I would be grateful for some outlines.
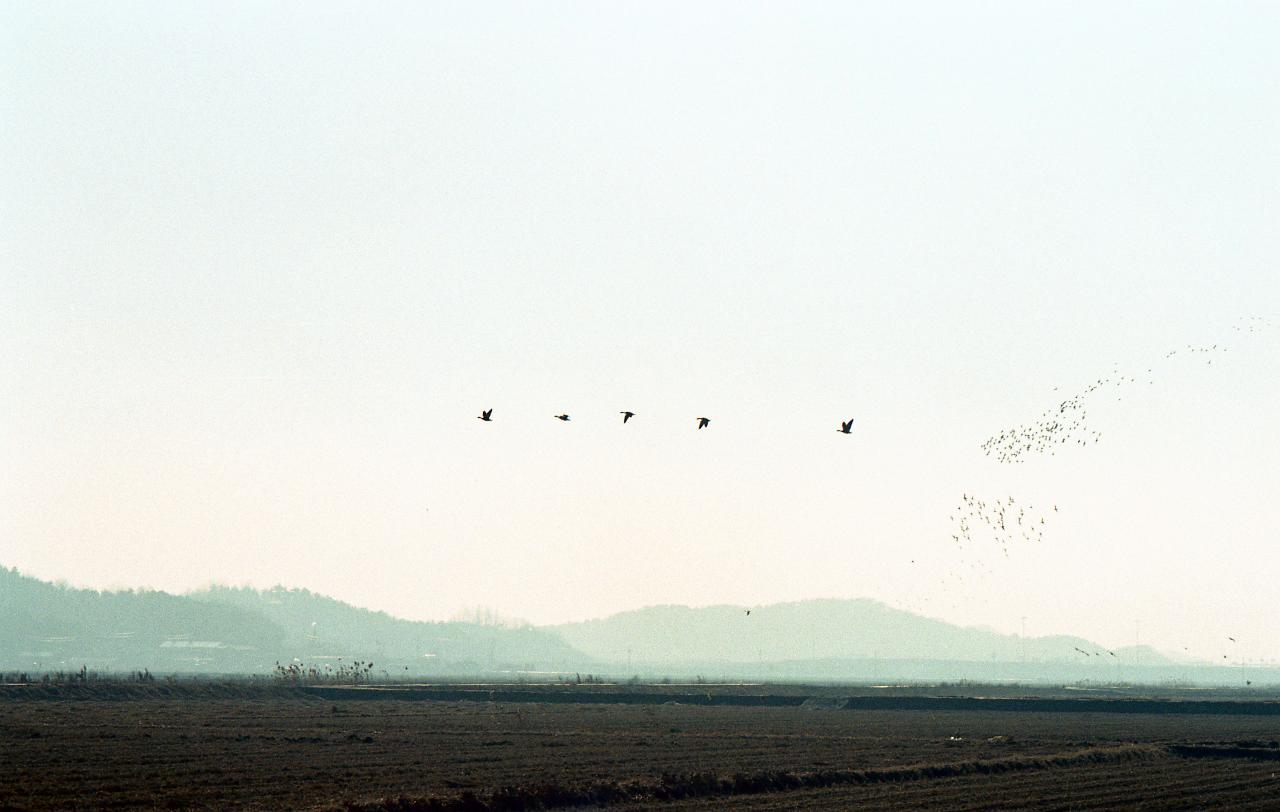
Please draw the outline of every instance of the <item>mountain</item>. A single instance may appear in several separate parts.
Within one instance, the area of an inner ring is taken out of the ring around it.
[[[1110,651],[1079,637],[1063,636],[1024,639],[984,629],[960,627],[866,600],[814,600],[753,607],[723,605],[701,608],[657,606],[590,621],[542,628],[458,621],[439,623],[407,621],[301,589],[257,589],[216,586],[183,596],[148,590],[106,592],[55,585],[0,567],[0,670],[77,671],[81,665],[108,673],[147,668],[154,672],[271,673],[279,662],[336,670],[355,661],[372,662],[379,677],[468,676],[508,679],[518,673],[579,671],[620,675],[676,676],[723,675],[733,678],[848,680],[971,680],[1195,679],[1206,664],[1175,663],[1146,646]]]
[[[263,591],[247,588],[213,587],[188,596],[196,602],[256,613],[283,630],[286,642],[294,650],[307,652],[307,660],[330,659],[359,652],[376,662],[387,661],[401,668],[408,664],[410,672],[439,670],[439,664],[448,664],[449,670],[477,673],[487,670],[575,670],[590,665],[590,660],[564,642],[558,635],[527,625],[513,627],[454,621],[429,623],[397,619],[383,612],[362,609],[307,590],[278,587]]]
[[[150,590],[103,592],[52,584],[0,567],[0,667],[40,670],[78,669],[83,664],[106,670],[127,670],[165,666],[189,671],[211,665],[237,671],[264,658],[268,652],[283,650],[284,631],[257,614],[229,605],[209,607],[180,596]]]
[[[895,609],[873,600],[811,600],[754,607],[723,605],[700,608],[666,605],[625,612],[602,619],[550,627],[572,646],[598,659],[656,667],[701,663],[757,663],[838,660],[924,660],[985,662],[1062,661],[1077,663],[1119,663],[1125,655],[1134,663],[1134,653],[1116,651],[1114,656],[1104,648],[1079,637],[1060,636],[1025,639],[988,630],[962,627]],[[1158,665],[1170,662],[1150,649],[1143,649],[1142,665]]]
[[[121,672],[145,668],[155,672],[271,673],[277,662],[336,667],[340,663],[373,661],[379,675],[479,674],[486,671],[586,670],[593,662],[554,634],[531,627],[513,628],[462,622],[428,623],[401,620],[303,590],[214,587],[183,597],[158,591],[100,591],[55,585],[0,567],[0,669],[37,671],[76,670],[83,665],[95,670]]]

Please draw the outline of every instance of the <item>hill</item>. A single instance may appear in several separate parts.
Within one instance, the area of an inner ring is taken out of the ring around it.
[[[461,622],[427,623],[401,620],[303,590],[213,587],[187,596],[147,590],[101,591],[51,584],[0,566],[0,669],[37,671],[75,670],[84,665],[95,670],[122,672],[145,668],[155,672],[270,673],[278,662],[301,661],[315,665],[374,661],[378,674],[473,674],[496,670],[575,670],[588,668],[592,661],[563,642],[558,636],[530,627],[510,628]]]
[[[589,666],[591,660],[569,646],[558,635],[527,625],[516,627],[455,621],[445,622],[422,622],[402,620],[382,612],[359,608],[308,590],[278,587],[263,591],[248,588],[216,587],[190,594],[192,601],[256,613],[283,630],[288,645],[294,650],[306,652],[307,661],[328,660],[362,653],[364,658],[396,666],[403,672],[406,665],[411,673],[430,673],[443,670],[475,674],[495,670],[575,670]]]
[[[1047,661],[1086,664],[1133,663],[1156,666],[1171,662],[1145,646],[1138,661],[1133,650],[1111,652],[1081,637],[1059,636],[1025,639],[988,630],[962,627],[902,611],[872,600],[854,600],[812,600],[753,607],[723,605],[700,608],[666,605],[621,613],[602,619],[550,627],[571,645],[596,658],[659,668],[683,664],[809,662],[853,660],[921,660],[963,662],[1000,662]]]
[[[722,605],[701,608],[657,606],[590,621],[542,628],[470,622],[416,622],[357,607],[305,589],[213,587],[183,596],[148,590],[98,591],[51,584],[0,567],[0,669],[39,671],[90,669],[120,673],[145,668],[154,672],[271,673],[279,662],[334,669],[357,660],[375,663],[374,676],[395,678],[465,676],[508,679],[519,673],[588,671],[618,675],[720,675],[738,678],[849,680],[906,679],[910,680],[999,679],[1046,680],[1195,678],[1204,664],[1174,663],[1148,647],[1109,651],[1080,637],[1062,636],[1024,639],[987,630],[956,626],[867,600],[814,600],[753,607]]]

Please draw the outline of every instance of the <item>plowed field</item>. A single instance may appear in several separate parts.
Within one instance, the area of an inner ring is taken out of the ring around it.
[[[513,809],[576,804],[663,809],[1003,809],[1130,809],[1280,808],[1279,716],[1249,715],[814,709],[799,707],[709,707],[674,703],[646,705],[447,701],[336,701],[314,698],[0,701],[0,809],[131,808],[300,808]]]

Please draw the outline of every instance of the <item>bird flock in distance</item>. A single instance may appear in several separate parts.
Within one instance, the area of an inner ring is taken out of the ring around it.
[[[1141,374],[1122,372],[1117,363],[1106,376],[1097,377],[1032,420],[994,433],[978,446],[985,456],[1002,465],[1021,464],[1035,456],[1056,456],[1058,452],[1094,446],[1103,438],[1103,432],[1089,424],[1090,405],[1113,396],[1121,402],[1128,391],[1156,383],[1157,364],[1153,363]],[[1007,559],[1014,544],[1043,541],[1046,530],[1060,511],[1057,503],[1044,510],[1010,495],[987,499],[966,491],[950,516],[952,541],[962,552],[964,562],[970,570],[990,572],[989,559],[980,553],[994,543]],[[1184,345],[1164,353],[1163,361],[1190,359],[1212,366],[1214,360],[1230,350],[1223,342]],[[1241,318],[1231,328],[1238,336],[1280,330],[1280,318],[1254,315]],[[1092,651],[1072,646],[1081,657],[1118,660],[1117,652],[1106,649]],[[855,419],[839,420],[836,432],[852,435]],[[707,429],[713,420],[707,416],[693,417],[695,430]],[[624,426],[638,416],[633,410],[618,411]],[[476,419],[493,423],[494,408],[483,409]],[[571,422],[571,415],[567,411],[550,417],[565,423]],[[965,581],[961,574],[953,571],[943,581]],[[1226,638],[1234,646],[1236,638]]]
[[[1037,511],[1033,505],[1016,503],[1014,497],[989,503],[971,494],[964,494],[960,506],[951,516],[954,531],[951,538],[958,544],[973,541],[973,531],[980,525],[993,537],[1007,557],[1009,543],[1018,540],[1038,542],[1042,540],[1045,524],[1045,515]],[[1053,505],[1053,512],[1057,512],[1057,506]]]
[[[1103,433],[1088,426],[1088,401],[1095,395],[1108,389],[1117,390],[1116,401],[1124,400],[1119,388],[1137,383],[1138,377],[1121,373],[1117,365],[1107,376],[1096,379],[1079,392],[1042,413],[1034,422],[1012,427],[988,438],[980,447],[986,456],[993,456],[1000,463],[1015,464],[1024,463],[1027,456],[1047,454],[1055,457],[1058,450],[1069,446],[1086,446],[1099,442]],[[1187,347],[1188,352],[1227,352],[1215,344],[1211,347]],[[1145,382],[1151,385],[1155,380],[1148,377]],[[1165,358],[1172,357],[1178,350],[1173,350]],[[1146,371],[1148,376],[1154,371],[1149,367]]]
[[[1076,646],[1071,646],[1075,651],[1085,656],[1096,656],[1101,657],[1103,652],[1097,652],[1099,651],[1091,652],[1087,651]],[[1118,658],[1114,651],[1108,650],[1104,652],[1114,658]]]
[[[1275,329],[1280,323],[1274,318],[1266,316],[1251,315],[1240,319],[1232,328],[1234,332],[1239,332],[1256,333],[1271,329]]]
[[[1047,454],[1053,456],[1063,447],[1095,445],[1102,437],[1102,432],[1092,429],[1088,423],[1088,402],[1105,391],[1115,391],[1117,401],[1124,399],[1120,388],[1138,383],[1138,376],[1122,373],[1116,365],[1108,376],[1096,378],[1079,392],[1042,413],[1035,421],[1009,428],[990,437],[979,446],[986,456],[994,456],[998,462],[1010,464],[1022,463],[1028,455]],[[1207,365],[1212,365],[1214,355],[1229,352],[1225,345],[1216,343],[1197,346],[1191,344],[1168,351],[1163,358],[1170,359],[1180,354],[1204,359]],[[1258,333],[1280,326],[1274,318],[1260,316],[1250,316],[1239,320],[1231,329],[1237,333]],[[1142,377],[1147,384],[1154,384],[1154,367],[1148,367]]]
[[[852,428],[855,420],[852,418],[846,421],[840,421],[840,427],[836,431],[847,435],[852,433]],[[481,412],[476,418],[485,422],[493,422],[493,407]],[[696,429],[700,430],[709,427],[712,419],[705,417],[696,417]],[[636,417],[636,413],[629,411],[621,411],[622,423],[626,424],[632,418]],[[563,422],[569,422],[572,418],[567,412],[551,416]]]
[[[1008,428],[989,437],[979,447],[985,455],[1002,464],[1020,464],[1034,456],[1056,456],[1059,451],[1096,445],[1104,434],[1089,424],[1089,404],[1104,395],[1114,394],[1117,401],[1122,401],[1126,387],[1155,383],[1155,365],[1147,367],[1143,375],[1123,373],[1116,364],[1108,375],[1097,378],[1072,395],[1046,410],[1033,421]],[[1013,513],[1014,497],[985,500],[966,493],[951,515],[953,542],[963,545],[984,534],[998,545],[1007,557],[1010,543],[1020,540],[1039,541],[1043,539],[1044,515],[1030,516],[1031,506],[1021,506]],[[1192,344],[1169,350],[1163,359],[1190,358],[1212,366],[1214,358],[1229,351],[1224,343]],[[1280,320],[1269,316],[1252,315],[1237,320],[1231,331],[1237,334],[1255,334],[1280,329]]]

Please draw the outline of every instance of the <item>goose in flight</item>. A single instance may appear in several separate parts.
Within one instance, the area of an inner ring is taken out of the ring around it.
[[[702,417],[698,417],[697,420],[698,422],[697,429],[700,430],[708,426],[709,426],[710,420],[709,418]]]
[[[491,415],[493,410],[492,408],[485,410],[477,417],[483,421],[491,422]]]
[[[567,422],[570,420],[570,416],[567,414],[560,414],[554,416],[555,418],[565,422]]]
[[[854,419],[851,419],[846,422],[844,421],[841,422],[841,428],[837,430],[842,433],[850,434]]]
[[[624,411],[619,413],[623,415],[623,422],[624,424],[631,418],[635,416],[633,412],[628,411]]]

